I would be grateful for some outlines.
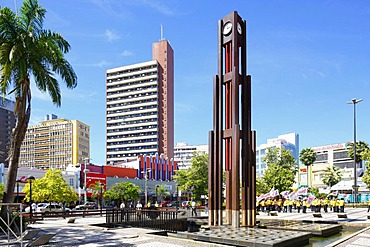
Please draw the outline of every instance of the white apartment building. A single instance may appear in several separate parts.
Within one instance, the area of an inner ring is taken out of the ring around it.
[[[178,169],[181,170],[187,169],[191,167],[191,159],[193,156],[194,152],[197,152],[201,154],[208,153],[208,145],[189,145],[185,142],[177,142],[174,148],[174,160],[177,161]]]
[[[156,61],[151,61],[107,70],[107,155],[107,162],[113,161],[115,162],[124,161],[128,157],[136,157],[141,154],[154,155],[158,149],[158,92],[157,81],[158,65]]]
[[[264,157],[266,156],[266,152],[268,148],[273,147],[280,148],[284,148],[291,151],[293,156],[296,160],[298,165],[299,159],[299,135],[296,133],[287,133],[289,134],[280,135],[276,138],[270,139],[267,140],[267,143],[259,145],[256,149],[256,172],[257,176],[263,176],[264,172],[264,171],[267,167],[266,163],[264,161]]]

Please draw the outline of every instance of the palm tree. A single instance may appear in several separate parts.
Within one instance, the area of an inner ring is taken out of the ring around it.
[[[102,198],[103,198],[103,194],[104,184],[99,181],[98,181],[93,184],[90,185],[90,187],[92,190],[92,198],[96,199],[99,206],[100,206],[101,209],[103,205]],[[100,204],[99,202],[100,199]]]
[[[323,183],[331,188],[334,185],[340,182],[341,181],[343,176],[341,172],[339,167],[335,166],[328,166],[324,171],[325,173],[322,177],[322,179]]]
[[[356,142],[356,163],[361,163],[362,159],[362,155],[361,154],[365,151],[369,149],[369,145],[365,142],[363,141],[360,141]],[[354,144],[350,142],[348,152],[348,156],[353,159],[354,159]]]
[[[8,175],[3,198],[3,203],[9,203],[13,201],[13,195],[16,179],[21,145],[26,133],[31,113],[31,75],[34,79],[35,85],[40,91],[49,93],[52,101],[56,106],[61,106],[61,96],[57,75],[65,82],[67,88],[73,88],[77,86],[77,77],[73,69],[63,55],[69,51],[71,45],[58,33],[48,30],[43,29],[43,24],[46,11],[39,5],[37,0],[25,0],[19,13],[19,16],[6,7],[0,9],[0,88],[3,95],[10,94],[14,94],[15,98],[15,107],[14,111],[17,121],[11,137],[11,144],[8,157],[9,163]],[[6,214],[2,209],[2,217]]]
[[[316,152],[311,148],[304,148],[300,153],[299,158],[302,163],[307,167],[307,187],[309,187],[309,175],[308,170],[309,166],[311,166],[316,160]]]
[[[156,192],[158,197],[159,197],[159,201],[163,201],[165,198],[170,196],[171,195],[170,192],[169,193],[165,187],[165,184],[161,184],[163,185],[159,185]]]

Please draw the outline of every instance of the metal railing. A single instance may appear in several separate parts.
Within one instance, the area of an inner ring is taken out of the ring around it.
[[[175,232],[183,228],[183,222],[178,220],[178,210],[175,208],[155,209],[157,208],[149,209],[151,208],[145,209],[123,208],[125,209],[106,209],[106,222],[109,227],[123,226],[128,225],[135,227],[140,227],[154,229],[159,230],[163,230],[171,232]]]
[[[0,203],[1,208],[5,207],[6,213],[6,218],[4,219],[0,217],[0,228],[3,233],[7,236],[7,240],[9,244],[13,239],[16,242],[20,242],[20,246],[23,246],[23,234],[25,229],[23,227],[24,222],[22,213],[23,209],[23,205],[20,203]]]

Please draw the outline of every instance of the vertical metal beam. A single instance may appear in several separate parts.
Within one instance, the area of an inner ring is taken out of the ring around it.
[[[215,160],[214,143],[215,145],[214,138],[214,131],[209,131],[209,156],[208,165],[209,163],[208,170],[208,210],[209,218],[208,216],[209,224],[210,225],[215,225],[215,206],[216,204],[214,195],[215,195],[214,191],[216,186],[215,185],[215,178],[214,180],[215,174]]]

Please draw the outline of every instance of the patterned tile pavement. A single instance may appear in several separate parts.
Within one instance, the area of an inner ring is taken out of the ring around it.
[[[187,247],[200,246],[198,247],[213,246],[225,246],[225,245],[201,242],[178,238],[153,235],[154,230],[143,229],[139,228],[124,228],[110,229],[92,226],[94,224],[105,223],[105,217],[97,217],[76,218],[75,223],[67,223],[68,219],[46,219],[37,223],[30,225],[29,230],[36,229],[42,230],[39,234],[52,233],[56,234],[46,246],[81,246],[85,247],[106,246],[127,246],[131,247],[135,246],[140,247],[178,247],[182,246]],[[332,212],[322,213],[322,218],[314,218],[312,213],[303,214],[293,213],[278,213],[278,216],[270,216],[263,212],[257,216],[257,220],[268,219],[293,220],[320,221],[318,220],[332,221],[336,221],[340,224],[364,228],[363,229],[347,237],[329,245],[330,247],[339,246],[355,246],[357,247],[370,246],[370,220],[366,218],[369,214],[365,208],[347,208],[345,211],[347,218],[338,218],[337,214]],[[0,240],[0,246],[22,246],[20,242],[9,241],[3,236]],[[31,242],[29,241],[24,241],[23,246]]]

